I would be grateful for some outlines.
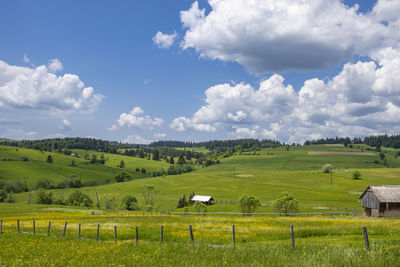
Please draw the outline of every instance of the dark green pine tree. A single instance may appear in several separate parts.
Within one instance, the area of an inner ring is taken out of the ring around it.
[[[174,158],[172,155],[169,160],[170,165],[171,164],[174,164]]]
[[[155,161],[159,161],[160,160],[160,156],[159,151],[158,149],[155,149],[153,153],[153,160]]]
[[[186,163],[186,162],[183,155],[180,155],[178,160],[178,164],[180,164],[181,165]]]

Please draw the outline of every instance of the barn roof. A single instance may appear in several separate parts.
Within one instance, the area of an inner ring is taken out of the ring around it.
[[[214,199],[210,196],[206,196],[196,195],[190,200],[194,201],[207,202],[211,200],[212,200]]]
[[[372,191],[373,193],[379,201],[380,202],[400,202],[400,185],[379,185],[377,186],[369,186],[360,197],[360,200],[368,191]]]

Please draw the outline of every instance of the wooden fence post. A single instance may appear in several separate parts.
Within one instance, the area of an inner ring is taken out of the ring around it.
[[[35,235],[35,220],[33,220],[33,235]]]
[[[4,233],[3,232],[3,220],[0,220],[0,234]]]
[[[233,244],[233,248],[235,248],[235,225],[232,225],[232,236]]]
[[[135,235],[136,243],[138,243],[138,228],[136,225],[135,233],[136,231]]]
[[[194,239],[193,234],[192,225],[189,225],[189,228],[191,240],[192,244],[194,244]]]
[[[99,232],[100,224],[98,224],[96,236],[96,241],[98,241],[99,237]]]
[[[117,226],[114,226],[114,235],[115,243],[117,243]]]
[[[64,227],[63,233],[63,237],[65,237],[67,225],[67,221],[66,220]]]
[[[295,246],[294,235],[293,225],[290,226],[291,234],[291,241],[292,249],[295,250]]]
[[[50,234],[51,222],[52,221],[49,221],[48,225],[47,236],[51,235]]]
[[[161,226],[160,233],[160,241],[162,244],[163,240],[163,226]]]
[[[18,218],[17,221],[17,232],[20,233],[20,222]]]
[[[363,233],[365,244],[366,250],[369,251],[370,251],[370,248],[368,236],[366,227],[364,227],[366,226],[362,227]]]
[[[81,236],[81,223],[79,223],[78,228],[78,238],[82,237]]]

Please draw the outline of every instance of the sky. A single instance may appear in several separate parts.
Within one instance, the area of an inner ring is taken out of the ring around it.
[[[244,138],[275,139],[290,143],[325,137],[345,136],[360,137],[377,134],[399,134],[400,125],[400,0],[280,0],[251,0],[91,1],[53,1],[5,0],[0,2],[0,137],[14,139],[37,139],[59,137],[92,137],[102,139],[144,144],[159,140],[203,141],[207,140]]]

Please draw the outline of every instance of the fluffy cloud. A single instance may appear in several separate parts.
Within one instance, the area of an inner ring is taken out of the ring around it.
[[[64,68],[62,63],[57,59],[51,59],[48,64],[48,68],[51,72],[55,72],[53,73],[60,71]]]
[[[200,131],[215,132],[217,128],[237,123],[246,124],[253,124],[259,121],[272,122],[279,118],[291,113],[295,104],[296,94],[292,87],[283,85],[284,78],[279,75],[273,75],[267,80],[261,82],[258,90],[255,90],[251,85],[242,83],[234,85],[226,84],[222,84],[214,86],[206,90],[206,105],[202,107],[194,114],[192,118],[180,117],[175,119],[170,125],[170,127],[179,131],[183,131],[189,129]]]
[[[125,143],[134,144],[148,144],[152,142],[152,140],[149,140],[140,136],[141,135],[130,135],[122,141]]]
[[[62,125],[61,130],[66,131],[68,131],[72,130],[72,124],[69,120],[65,119],[62,120]]]
[[[62,76],[58,76],[51,72],[60,68],[60,66],[56,67],[57,63],[51,61],[49,66],[54,65],[51,70],[44,65],[32,68],[8,65],[5,61],[0,61],[0,107],[5,106],[15,108],[22,108],[69,111],[74,111],[91,112],[95,110],[103,98],[102,94],[95,94],[93,87],[85,87],[84,83],[80,80],[78,76],[73,74],[65,74]]]
[[[276,74],[261,82],[257,90],[248,84],[241,83],[236,85],[222,84],[211,87],[205,91],[205,104],[191,118],[181,117],[175,119],[170,126],[179,131],[191,130],[204,131],[199,125],[206,125],[214,131],[221,130],[229,130],[232,137],[241,138],[247,137],[258,138],[269,138],[290,141],[302,141],[308,139],[329,136],[362,136],[371,134],[392,133],[398,133],[400,129],[400,123],[398,116],[400,109],[400,48],[387,48],[374,53],[372,57],[373,61],[350,63],[345,65],[340,73],[328,80],[312,79],[305,81],[304,85],[299,92],[295,92],[291,85],[284,85],[284,78]]]
[[[355,54],[365,55],[379,47],[392,45],[398,41],[400,34],[400,8],[399,1],[392,0],[379,0],[373,10],[367,14],[358,13],[358,6],[349,7],[339,0],[326,1],[322,0],[283,0],[279,1],[269,0],[207,0],[212,9],[207,15],[204,9],[199,8],[198,1],[194,2],[189,10],[181,11],[180,15],[183,26],[186,30],[183,38],[182,49],[194,48],[203,57],[225,61],[236,62],[246,67],[249,71],[258,73],[294,69],[300,70],[321,69],[338,64]]]
[[[147,129],[154,129],[154,127],[160,127],[164,121],[160,118],[156,118],[158,117],[153,118],[147,115],[144,115],[144,112],[142,108],[137,106],[132,109],[129,113],[122,113],[117,121],[117,124],[108,129],[112,131],[113,131],[119,128],[118,127],[138,128]]]
[[[166,49],[172,46],[175,41],[177,37],[177,33],[175,32],[172,34],[163,34],[163,33],[159,31],[154,35],[153,40],[154,44],[156,44],[159,48],[163,48]]]
[[[154,138],[161,139],[166,137],[166,133],[157,133],[153,134]]]

